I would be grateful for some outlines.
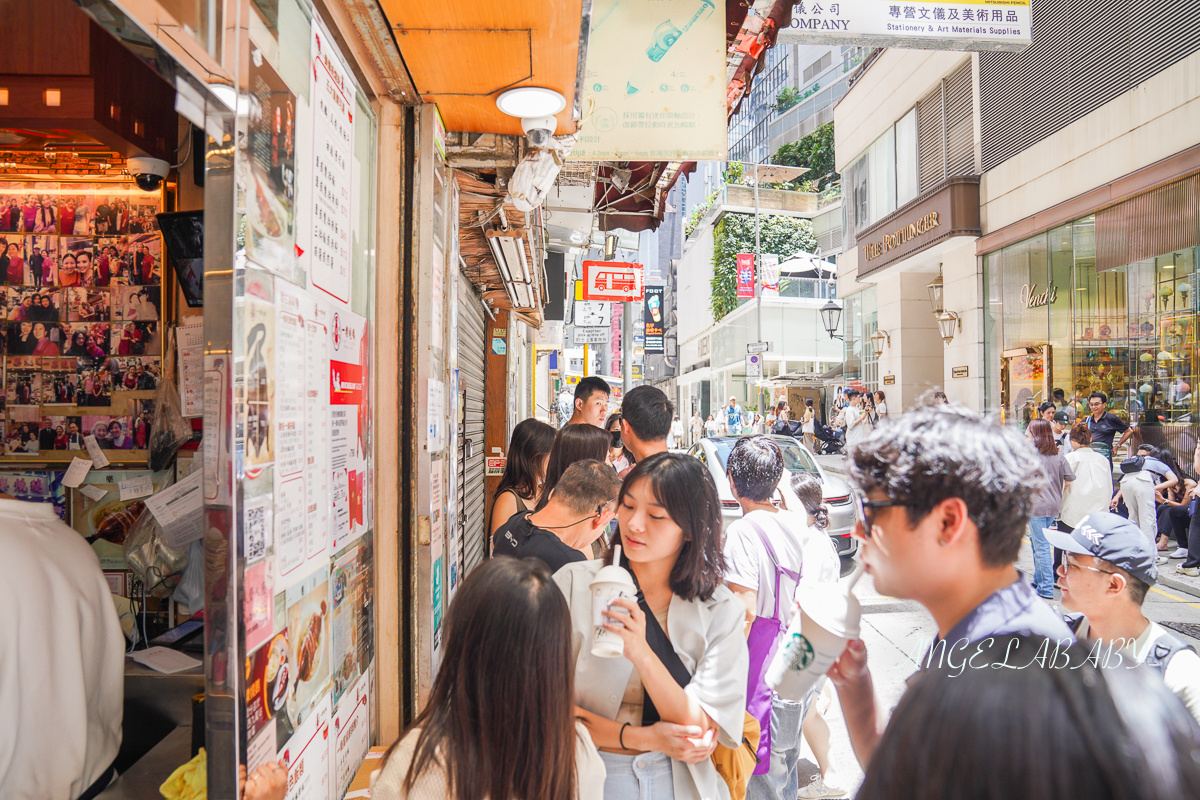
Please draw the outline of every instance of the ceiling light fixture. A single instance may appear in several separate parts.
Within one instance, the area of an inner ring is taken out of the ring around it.
[[[555,90],[539,87],[517,87],[504,92],[497,97],[496,104],[500,111],[510,116],[521,118],[552,116],[563,110],[566,105],[565,97]]]

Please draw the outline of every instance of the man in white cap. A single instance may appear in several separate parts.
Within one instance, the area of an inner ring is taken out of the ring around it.
[[[1074,629],[1079,639],[1101,642],[1126,659],[1158,669],[1167,686],[1200,721],[1200,657],[1192,646],[1144,615],[1142,608],[1148,590],[1158,579],[1154,544],[1129,520],[1109,512],[1097,512],[1088,516],[1070,533],[1046,529],[1046,538],[1052,545],[1065,551],[1058,573],[1062,607],[1076,614],[1067,615],[1068,625]]]

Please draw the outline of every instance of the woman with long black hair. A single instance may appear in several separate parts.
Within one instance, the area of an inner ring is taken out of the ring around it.
[[[1040,456],[1037,466],[1046,477],[1046,486],[1034,501],[1031,511],[1029,526],[1034,558],[1034,587],[1041,598],[1053,600],[1056,581],[1054,570],[1054,549],[1044,535],[1043,530],[1054,527],[1062,509],[1064,487],[1074,481],[1076,477],[1065,457],[1059,453],[1050,422],[1039,418],[1031,421],[1027,432]]]
[[[568,607],[541,560],[500,557],[489,561],[469,573],[451,604],[447,618],[443,658],[424,708],[406,734],[390,748],[382,770],[376,775],[371,797],[383,800],[600,800],[605,772],[586,729],[577,722],[573,705],[572,638]]]
[[[725,563],[721,548],[721,504],[710,472],[695,458],[677,453],[659,453],[639,462],[626,478],[618,498],[618,530],[606,559],[568,565],[554,575],[570,606],[577,712],[600,750],[608,775],[604,788],[605,800],[653,797],[657,800],[727,800],[730,791],[710,758],[718,743],[732,749],[742,746],[749,658],[744,633],[745,609],[724,583]],[[604,627],[623,639],[624,656],[606,659],[592,654],[592,582],[605,561],[611,561],[619,544],[622,563],[637,583],[637,601],[618,599],[608,610]]]
[[[489,536],[515,514],[527,510],[536,502],[546,470],[546,461],[555,438],[554,428],[534,418],[529,418],[515,425],[510,440],[504,473],[500,480],[492,507],[489,529]]]
[[[535,510],[541,510],[547,504],[550,494],[567,468],[578,461],[593,460],[609,463],[609,454],[612,438],[609,432],[587,423],[567,424],[556,433],[547,461],[545,475]]]

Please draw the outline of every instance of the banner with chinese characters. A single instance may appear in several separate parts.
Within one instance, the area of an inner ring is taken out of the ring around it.
[[[737,255],[736,265],[737,271],[737,299],[747,299],[755,297],[754,284],[754,258],[753,254],[742,253]]]
[[[960,0],[953,2],[938,0],[911,0],[904,2],[889,0],[840,0],[833,2],[803,0],[794,5],[790,26],[782,28],[778,43],[866,46],[921,49],[1022,51],[1032,42],[1030,0]]]
[[[571,155],[572,159],[669,160],[725,160],[727,150],[725,9],[711,0],[655,0],[652,4],[635,0],[596,0],[592,7],[583,98],[584,123]]]

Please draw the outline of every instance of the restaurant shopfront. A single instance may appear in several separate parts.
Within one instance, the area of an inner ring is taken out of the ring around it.
[[[1190,453],[1197,439],[1195,385],[1198,359],[1197,316],[1200,246],[1200,165],[1196,154],[1189,150],[1172,160],[1174,168],[1191,170],[1144,188],[1155,172],[1146,170],[1009,227],[1025,226],[1031,234],[1018,239],[1006,228],[980,240],[986,299],[984,312],[985,404],[1007,423],[1025,426],[1043,401],[1053,400],[1057,390],[1084,415],[1088,395],[1097,390],[1109,395],[1114,413],[1138,427],[1140,435],[1131,440],[1171,446],[1177,455]]]

